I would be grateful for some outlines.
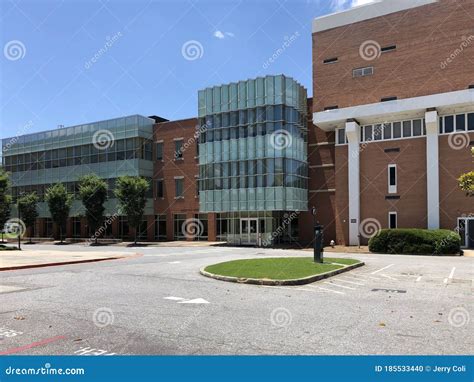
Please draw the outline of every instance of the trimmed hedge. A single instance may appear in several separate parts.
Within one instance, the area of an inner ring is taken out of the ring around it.
[[[461,250],[461,237],[454,231],[438,229],[439,230],[415,229],[382,229],[374,236],[369,241],[369,250],[372,252],[394,254],[434,254],[438,255],[449,254],[459,254]]]

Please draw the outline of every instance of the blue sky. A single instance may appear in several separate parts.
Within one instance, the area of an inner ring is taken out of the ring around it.
[[[283,73],[294,77],[311,91],[311,18],[364,3],[368,0],[315,0],[233,1],[110,0],[80,1],[0,0],[0,39],[2,50],[0,73],[0,138],[55,128],[59,125],[67,126],[133,114],[158,115],[168,119],[181,119],[195,116],[197,112],[197,91],[208,86],[269,74]],[[286,50],[271,63],[267,60],[289,40]]]

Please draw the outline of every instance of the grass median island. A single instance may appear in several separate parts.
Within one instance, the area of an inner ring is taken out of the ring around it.
[[[325,258],[323,264],[315,263],[312,257],[293,257],[289,258],[270,258],[248,259],[238,260],[220,263],[208,266],[204,270],[212,274],[231,277],[276,280],[287,280],[304,278],[343,268],[346,266],[355,264],[360,262],[358,260],[335,258]]]

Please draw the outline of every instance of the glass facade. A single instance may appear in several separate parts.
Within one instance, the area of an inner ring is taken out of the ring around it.
[[[106,214],[113,214],[117,209],[117,201],[112,197],[116,178],[126,175],[142,176],[150,180],[149,202],[146,209],[146,215],[153,215],[152,202],[151,179],[153,175],[152,141],[154,120],[140,115],[134,115],[125,117],[68,127],[6,139],[2,140],[2,164],[10,174],[12,185],[12,193],[14,198],[23,193],[35,191],[40,199],[38,210],[40,217],[49,217],[49,211],[43,200],[45,191],[51,184],[60,183],[65,184],[69,192],[77,196],[79,178],[84,175],[94,173],[106,180],[109,186],[109,199],[106,203]],[[71,211],[71,216],[79,216],[84,213],[82,203],[75,199]]]
[[[198,92],[200,133],[199,140],[199,190],[200,212],[215,212],[222,213],[228,221],[224,224],[228,241],[244,244],[256,244],[256,240],[265,240],[270,237],[282,212],[289,211],[307,211],[308,178],[307,151],[307,93],[305,88],[291,78],[279,74],[205,89]],[[232,218],[225,213],[233,213]]]

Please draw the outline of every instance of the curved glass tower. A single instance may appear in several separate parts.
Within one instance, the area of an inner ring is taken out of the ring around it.
[[[239,244],[267,244],[292,239],[297,240],[297,211],[307,211],[307,90],[290,77],[279,75],[258,78],[209,88],[199,91],[199,117],[200,127],[199,148],[200,212],[218,212],[218,238]],[[291,221],[282,228],[289,216]]]

